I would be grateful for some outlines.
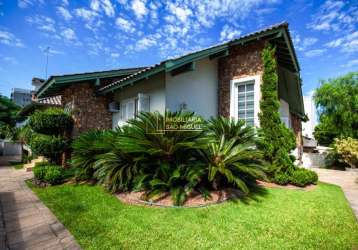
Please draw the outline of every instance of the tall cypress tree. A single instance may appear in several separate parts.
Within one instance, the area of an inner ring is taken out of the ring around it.
[[[273,174],[280,172],[285,172],[294,167],[293,160],[289,153],[295,148],[295,137],[292,131],[286,127],[281,120],[279,111],[280,105],[278,94],[278,83],[277,64],[275,56],[275,49],[269,44],[267,44],[262,53],[262,58],[264,69],[262,78],[261,91],[260,111],[259,115],[261,131],[263,136],[263,140],[261,146],[267,161],[271,163],[272,167],[271,173]]]

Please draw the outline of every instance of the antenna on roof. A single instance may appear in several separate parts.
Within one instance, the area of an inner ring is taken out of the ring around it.
[[[45,80],[47,80],[48,74],[48,59],[50,51],[50,47],[49,46],[45,49],[44,50],[45,54],[46,52],[46,60],[45,75]]]

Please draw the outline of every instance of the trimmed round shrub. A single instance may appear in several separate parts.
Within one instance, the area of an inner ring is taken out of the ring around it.
[[[37,111],[31,115],[29,121],[29,125],[35,132],[50,135],[62,135],[66,131],[70,131],[73,125],[73,121],[72,117],[61,109],[57,108],[50,108],[43,111]]]
[[[56,165],[47,165],[50,163],[44,162],[40,164],[36,164],[33,170],[34,175],[36,179],[53,185],[53,184],[57,184],[62,182],[64,178],[63,169]]]
[[[280,185],[286,185],[290,183],[290,177],[288,173],[284,172],[276,172],[274,175],[273,182]]]
[[[46,173],[46,167],[48,166],[40,165],[36,164],[34,168],[33,169],[34,177],[39,180],[44,180],[44,177]]]
[[[291,172],[290,180],[291,184],[302,187],[306,186],[310,184],[317,184],[318,178],[317,174],[313,171],[307,169],[301,168],[295,168],[295,170]]]
[[[64,178],[62,170],[59,166],[54,165],[50,165],[46,167],[45,168],[45,174],[43,179],[44,181],[53,185],[53,184],[57,184],[61,182]]]
[[[40,134],[34,134],[30,142],[30,146],[32,150],[35,155],[40,155],[44,156],[49,159],[53,162],[58,162],[62,153],[67,148],[68,144],[66,140],[63,137],[59,136],[55,136]]]

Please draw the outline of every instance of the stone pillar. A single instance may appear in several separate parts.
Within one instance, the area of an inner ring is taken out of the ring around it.
[[[95,88],[93,83],[88,83],[75,83],[65,89],[62,93],[62,101],[63,105],[71,108],[72,112],[72,116],[74,120],[74,125],[72,133],[72,136],[77,136],[81,133],[91,129],[108,129],[112,128],[112,114],[108,110],[108,104],[110,101],[110,97],[106,96],[97,96],[95,93]]]

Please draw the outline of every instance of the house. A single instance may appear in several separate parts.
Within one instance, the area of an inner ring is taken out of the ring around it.
[[[278,65],[280,109],[282,121],[295,132],[299,153],[302,147],[302,134],[301,121],[305,116],[302,95],[300,75],[300,69],[289,32],[287,23],[281,23],[221,44],[166,60],[152,66],[143,68],[135,68],[67,75],[51,76],[40,88],[36,95],[41,98],[61,94],[64,107],[72,111],[75,122],[74,135],[92,128],[101,129],[115,127],[124,123],[138,112],[143,111],[156,111],[163,112],[167,109],[173,111],[181,109],[192,110],[205,118],[218,115],[239,119],[243,119],[249,124],[259,126],[258,114],[259,110],[261,76],[263,72],[261,53],[266,43],[270,43],[276,46],[276,56]]]

